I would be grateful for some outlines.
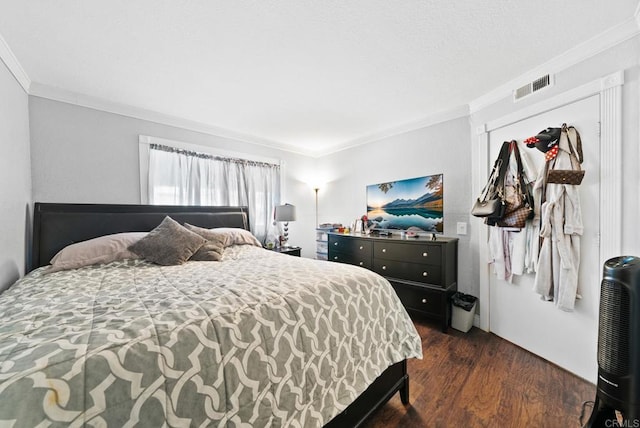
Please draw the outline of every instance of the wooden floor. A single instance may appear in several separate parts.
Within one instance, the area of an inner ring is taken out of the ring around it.
[[[410,405],[403,407],[398,393],[366,422],[365,428],[416,427],[580,427],[579,420],[583,402],[595,399],[594,385],[494,335],[475,328],[465,334],[450,328],[448,334],[441,333],[436,323],[414,319],[418,332],[422,338],[424,360],[409,360],[408,367],[410,379]],[[590,414],[590,407],[587,407],[585,421]]]

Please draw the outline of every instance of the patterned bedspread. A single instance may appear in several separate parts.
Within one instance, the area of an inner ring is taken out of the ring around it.
[[[266,426],[321,427],[347,406],[387,367],[405,358],[422,356],[420,338],[389,283],[381,277],[359,267],[288,256],[249,246],[227,247],[222,262],[189,262],[183,266],[160,267],[137,259],[47,274],[42,267],[26,276],[0,296],[0,426],[189,426],[214,426],[231,427]]]

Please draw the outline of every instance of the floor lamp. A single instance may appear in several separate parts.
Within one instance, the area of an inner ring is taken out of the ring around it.
[[[319,225],[318,220],[318,195],[319,187],[315,187],[314,189],[315,193],[315,221],[316,227]]]

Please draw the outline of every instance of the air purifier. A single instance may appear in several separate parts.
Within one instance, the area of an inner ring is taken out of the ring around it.
[[[598,366],[598,374],[595,404],[590,418],[585,426],[591,428],[597,427],[640,426],[640,258],[629,256],[611,258],[604,264],[600,295],[597,356]],[[623,419],[621,423],[617,420],[616,410]]]

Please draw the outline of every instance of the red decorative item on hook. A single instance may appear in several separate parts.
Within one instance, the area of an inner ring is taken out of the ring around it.
[[[536,136],[530,137],[525,140],[524,141],[528,148],[536,148],[544,153],[548,152],[558,145],[559,140],[561,132],[561,128],[553,128],[549,127],[544,130],[539,132]],[[551,159],[553,159],[554,155]]]

